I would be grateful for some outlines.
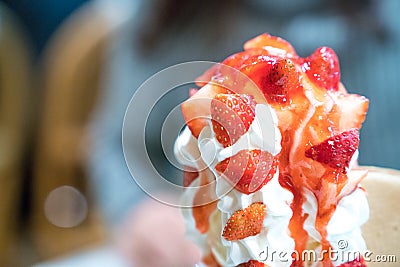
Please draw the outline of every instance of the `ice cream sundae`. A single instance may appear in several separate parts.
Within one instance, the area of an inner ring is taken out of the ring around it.
[[[357,165],[359,133],[368,108],[368,101],[365,97],[348,93],[341,82],[338,58],[334,51],[327,47],[317,48],[309,57],[300,57],[288,42],[278,37],[263,34],[245,43],[243,52],[236,53],[203,74],[198,80],[199,89],[192,89],[188,100],[182,104],[182,112],[187,124],[177,139],[175,145],[175,154],[179,162],[185,167],[184,184],[187,188],[182,201],[193,208],[182,210],[187,224],[187,234],[203,251],[203,265],[210,266],[365,266],[362,253],[367,249],[359,227],[370,217],[366,195],[359,182],[368,174]]]

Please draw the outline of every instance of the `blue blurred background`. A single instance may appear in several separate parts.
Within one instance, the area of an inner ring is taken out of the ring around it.
[[[4,2],[8,8],[10,8],[15,14],[23,25],[26,34],[31,41],[31,48],[36,57],[38,56],[45,47],[48,40],[61,24],[74,10],[87,1],[88,0],[79,0],[59,1],[57,2],[49,0],[38,1],[16,0],[18,1],[6,0]]]

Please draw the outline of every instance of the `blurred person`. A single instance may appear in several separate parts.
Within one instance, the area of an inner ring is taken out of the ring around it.
[[[342,75],[349,91],[367,95],[371,101],[371,109],[362,134],[360,163],[400,168],[394,153],[393,141],[400,131],[399,125],[394,125],[381,115],[395,114],[400,111],[395,102],[400,96],[394,85],[400,83],[394,63],[400,56],[400,25],[393,10],[399,10],[399,2],[394,0],[378,1],[320,1],[314,0],[288,1],[186,1],[182,0],[118,1],[96,0],[97,7],[108,15],[110,20],[120,20],[110,43],[107,58],[107,68],[102,77],[103,94],[91,126],[91,133],[93,141],[89,162],[93,186],[110,229],[116,229],[115,236],[120,248],[135,266],[190,266],[199,260],[199,253],[193,245],[184,239],[184,227],[179,210],[157,202],[143,192],[131,177],[124,160],[121,135],[125,111],[134,92],[150,76],[171,65],[187,61],[202,60],[220,61],[229,55],[240,50],[244,41],[264,32],[283,37],[292,43],[301,56],[306,56],[319,46],[330,45],[337,52],[342,63]],[[171,166],[162,155],[159,130],[163,117],[157,119],[157,115],[169,112],[161,107],[152,123],[154,130],[147,143],[156,166],[164,174],[178,183],[181,173]],[[176,106],[188,97],[188,92],[183,92],[167,99],[176,101],[170,106]],[[392,67],[378,74],[377,62],[383,67],[389,61]],[[136,132],[144,129],[126,129],[134,137]],[[133,141],[131,146],[124,149],[136,149]],[[386,105],[386,100],[392,104]],[[387,129],[383,134],[381,129]]]

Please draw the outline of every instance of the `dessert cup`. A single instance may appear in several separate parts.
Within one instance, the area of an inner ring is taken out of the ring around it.
[[[400,207],[400,170],[375,167],[365,167],[369,172],[367,177],[363,180],[362,185],[367,192],[368,200],[370,208],[370,217],[368,221],[362,228],[364,237],[367,244],[368,250],[372,252],[371,259],[376,261],[376,256],[385,256],[395,255],[398,262],[367,262],[367,266],[399,266],[400,260],[400,215],[399,211]]]

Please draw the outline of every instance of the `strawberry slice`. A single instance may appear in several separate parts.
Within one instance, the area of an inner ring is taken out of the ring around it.
[[[290,57],[297,56],[296,52],[292,45],[288,42],[285,40],[281,38],[276,36],[272,36],[267,33],[264,33],[248,41],[244,44],[244,49],[247,50],[255,48],[261,48],[266,50],[271,54],[284,55],[282,56]]]
[[[301,88],[300,79],[300,74],[294,62],[290,59],[284,59],[272,56],[255,56],[249,58],[243,62],[243,67],[239,70],[242,72],[255,82],[265,99],[269,100],[271,102],[284,103],[288,102],[288,95],[298,91],[297,89]]]
[[[268,52],[263,49],[257,48],[252,48],[245,51],[239,52],[232,55],[225,59],[222,63],[222,64],[227,65],[239,70],[240,69],[247,65],[254,63],[257,58],[260,57],[264,56],[268,56]],[[254,60],[248,60],[250,59],[256,59]]]
[[[248,207],[242,210],[236,211],[229,219],[224,227],[222,235],[225,239],[229,241],[240,240],[250,236],[253,236],[259,234],[262,228],[263,222],[266,212],[266,205],[262,203],[253,203]]]
[[[232,146],[243,134],[247,132],[255,116],[255,109],[256,103],[251,95],[226,94],[217,94],[211,102],[211,113],[213,129],[217,139],[224,147]]]
[[[355,260],[348,262],[342,264],[337,267],[367,267],[367,265],[366,265],[364,260],[361,256],[360,258],[356,258]]]
[[[288,59],[279,59],[272,64],[272,68],[267,72],[268,74],[261,77],[260,83],[260,87],[266,98],[274,102],[284,103],[288,102],[288,96],[290,92],[293,92],[300,88],[300,84],[299,82],[300,76],[292,60]]]
[[[216,170],[223,174],[223,177],[235,187],[235,189],[245,194],[249,194],[259,190],[272,179],[276,171],[278,164],[278,160],[272,156],[269,152],[257,150],[242,150],[233,156],[224,160],[216,165]]]
[[[369,104],[369,100],[363,96],[355,94],[331,94],[334,100],[335,104],[330,115],[329,114],[329,119],[335,122],[340,132],[348,130],[352,128],[361,128],[362,124],[365,119]]]
[[[208,84],[196,92],[190,91],[191,94],[194,93],[189,99],[182,103],[181,107],[182,113],[187,125],[192,133],[194,137],[198,138],[201,131],[207,124],[207,120],[210,116],[210,104],[215,95],[219,93],[225,93],[228,91],[221,86]]]
[[[346,172],[346,169],[349,165],[351,159],[353,155],[357,149],[359,144],[359,133],[358,129],[352,129],[333,136],[327,139],[321,143],[317,145],[313,146],[305,151],[305,156],[312,159],[327,165],[330,167]]]
[[[268,267],[268,266],[261,262],[255,260],[251,260],[245,263],[240,264],[236,267]]]
[[[249,92],[249,88],[244,89],[242,84],[247,82],[245,76],[240,77],[240,71],[248,66],[256,64],[258,58],[268,56],[268,52],[266,50],[258,48],[254,48],[256,49],[251,49],[241,52],[236,53],[228,57],[220,64],[216,64],[196,79],[195,83],[201,87],[205,85],[211,81],[229,88],[236,93],[243,93],[243,91]],[[252,92],[253,96],[257,94],[257,92]]]
[[[339,61],[337,56],[335,52],[331,48],[327,47],[321,47],[316,50],[308,57],[304,61],[303,68],[310,80],[319,86],[328,90],[338,91],[339,87],[340,75]]]

